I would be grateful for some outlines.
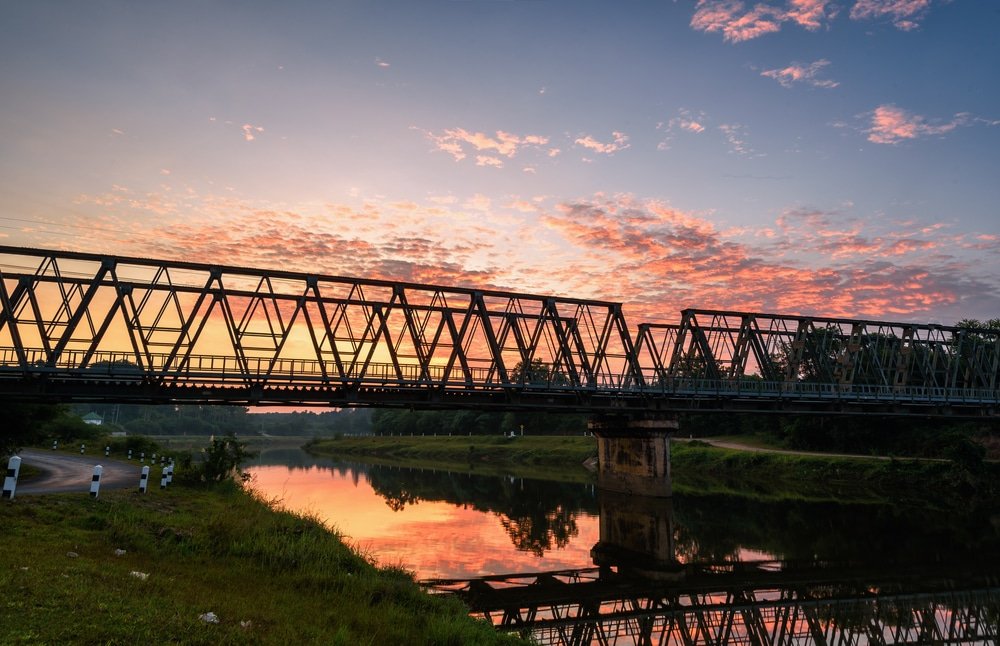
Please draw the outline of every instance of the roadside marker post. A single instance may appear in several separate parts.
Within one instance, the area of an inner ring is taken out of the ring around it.
[[[144,466],[141,472],[139,489],[140,493],[146,494],[147,490],[149,473],[149,466]]]
[[[161,471],[161,475],[160,486],[161,490],[167,488],[167,468],[163,467]]]
[[[105,456],[108,457],[109,457],[110,453],[110,446],[106,446],[105,451]]]
[[[99,495],[100,483],[103,471],[102,465],[95,465],[90,488],[90,494],[91,498],[98,498]]]
[[[53,439],[52,450],[57,450],[58,445],[58,441]]]
[[[130,460],[132,459],[132,449],[128,449],[128,455],[127,459]]]
[[[20,456],[12,456],[9,461],[6,475],[2,491],[2,498],[7,499],[13,499],[16,487],[21,461]]]
[[[174,466],[172,461],[167,467],[167,476],[166,481],[167,485],[171,485],[174,470]]]
[[[85,444],[81,444],[80,449],[80,453],[81,455],[84,454],[85,450]]]
[[[141,452],[140,455],[140,463],[144,463],[145,459],[145,455],[144,452]]]

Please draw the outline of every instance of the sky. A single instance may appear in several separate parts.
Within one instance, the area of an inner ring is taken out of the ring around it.
[[[688,307],[945,323],[1000,317],[1000,2],[992,0],[666,0],[643,2],[488,1],[164,2],[0,2],[0,244],[175,259],[621,301],[629,321],[672,322]]]

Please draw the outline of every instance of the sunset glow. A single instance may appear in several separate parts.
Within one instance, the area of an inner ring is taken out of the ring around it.
[[[397,511],[376,496],[365,476],[359,476],[356,483],[349,475],[318,467],[290,470],[283,466],[259,466],[249,468],[254,477],[253,486],[267,497],[278,497],[289,510],[317,516],[342,535],[348,543],[376,559],[381,566],[400,566],[422,578],[468,578],[498,573],[529,572],[586,567],[592,566],[590,550],[599,540],[598,517],[581,513],[576,516],[578,532],[566,547],[548,551],[540,557],[528,551],[515,551],[499,514],[488,514],[443,501],[418,501]]]
[[[167,4],[40,1],[0,6],[0,244],[139,256],[520,291],[625,302],[628,320],[674,321],[684,307],[714,308],[952,323],[963,318],[993,319],[1000,310],[1000,157],[1000,94],[996,82],[1000,12],[994,3],[939,0],[688,0],[621,6],[590,2],[286,3],[280,5],[185,1]]]

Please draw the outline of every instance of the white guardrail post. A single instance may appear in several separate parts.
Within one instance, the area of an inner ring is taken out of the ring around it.
[[[147,491],[149,472],[150,471],[149,466],[143,466],[141,472],[139,488],[140,493],[145,494]]]
[[[96,499],[99,495],[100,483],[103,471],[102,465],[96,465],[94,468],[90,489],[90,497]]]
[[[20,456],[12,456],[9,461],[6,475],[2,491],[2,498],[11,500],[14,496],[21,462]]]

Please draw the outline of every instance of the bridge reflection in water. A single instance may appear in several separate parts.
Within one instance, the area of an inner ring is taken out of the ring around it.
[[[423,582],[430,590],[460,596],[474,614],[490,621],[499,629],[523,633],[544,644],[997,644],[1000,633],[1000,569],[995,561],[984,558],[915,563],[804,561],[683,562],[675,557],[671,502],[661,498],[641,499],[600,492],[601,538],[591,552],[595,567],[538,573],[498,575],[466,580],[442,579]]]

